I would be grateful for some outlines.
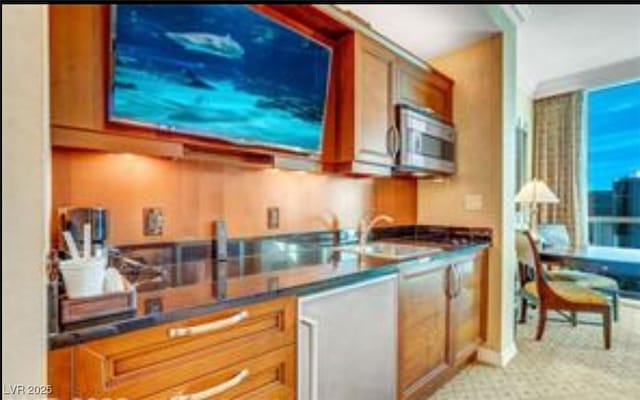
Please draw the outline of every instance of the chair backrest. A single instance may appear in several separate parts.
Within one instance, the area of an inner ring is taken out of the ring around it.
[[[538,234],[544,241],[546,243],[553,247],[571,247],[571,241],[567,227],[563,224],[542,224],[538,226]]]
[[[519,262],[535,269],[535,277],[540,301],[543,302],[546,293],[554,293],[546,281],[546,276],[535,241],[529,231],[516,231],[516,250],[518,262]]]
[[[535,268],[535,249],[530,245],[529,238],[529,231],[516,231],[516,250],[518,262],[524,264],[533,268]]]

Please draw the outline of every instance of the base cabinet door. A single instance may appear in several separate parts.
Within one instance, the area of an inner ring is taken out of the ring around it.
[[[448,306],[447,290],[448,282],[448,266],[442,266],[435,268],[416,268],[400,273],[399,293],[399,373],[400,399],[421,399],[428,392],[431,385],[448,367],[447,340]]]
[[[482,287],[484,283],[483,276],[483,253],[472,259],[451,265],[452,270],[451,325],[451,335],[453,359],[453,363],[457,365],[465,361],[476,352],[482,340],[484,327],[481,312],[484,301]]]

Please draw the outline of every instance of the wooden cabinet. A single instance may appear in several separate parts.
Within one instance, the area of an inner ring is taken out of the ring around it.
[[[336,60],[338,64],[336,70],[339,74],[338,117],[336,135],[325,140],[324,160],[331,171],[359,174],[389,175],[394,162],[392,137],[394,125],[393,92],[394,79],[393,72],[395,56],[392,52],[380,44],[360,34],[354,33],[343,38],[337,47]]]
[[[453,81],[435,69],[431,69],[431,71],[427,74],[425,106],[431,109],[444,120],[451,123],[453,122]]]
[[[420,107],[425,107],[434,111],[439,117],[448,122],[452,122],[452,103],[453,81],[433,68],[428,70],[419,67],[405,60],[398,58],[395,64],[395,76],[396,84],[395,101],[398,103],[408,103]]]
[[[428,385],[448,368],[447,349],[447,333],[449,313],[448,291],[448,267],[444,266],[433,268],[419,266],[416,270],[404,271],[400,274],[399,292],[399,379],[400,399],[418,398],[424,389]]]
[[[337,128],[333,137],[326,137],[323,160],[331,171],[345,172],[355,174],[390,175],[400,140],[395,118],[395,105],[399,103],[408,103],[416,106],[431,108],[441,119],[451,122],[452,81],[434,69],[419,66],[401,57],[380,43],[359,33],[354,33],[341,39],[336,47],[335,55],[338,88],[337,111]]]
[[[435,264],[429,262],[401,271],[399,287],[399,394],[398,399],[421,399],[434,391],[448,379],[463,365],[474,357],[480,344],[485,337],[484,326],[486,256],[483,252],[471,257],[458,260],[450,264]]]
[[[179,394],[220,391],[219,398],[235,398],[245,396],[249,398],[289,399],[295,397],[295,313],[296,303],[294,298],[281,298],[246,306],[231,308],[205,316],[193,318],[97,340],[75,346],[70,350],[71,374],[59,374],[55,372],[69,364],[69,357],[65,360],[54,351],[50,353],[50,383],[62,394],[66,386],[71,387],[71,395],[85,398],[116,398],[125,397],[130,399],[167,398]],[[73,377],[71,383],[59,382],[69,376]]]
[[[428,90],[427,83],[427,79],[428,72],[424,69],[417,66],[407,61],[398,58],[396,61],[395,70],[396,88],[395,99],[397,103],[407,103],[422,107],[427,107],[427,94]]]
[[[482,253],[473,259],[457,263],[452,266],[453,279],[454,285],[456,275],[458,280],[451,299],[451,328],[453,361],[455,365],[462,363],[476,351],[485,334],[484,319],[481,311],[485,309],[483,293],[484,293],[483,266],[485,262],[486,253]]]
[[[393,151],[390,145],[390,133],[394,126],[393,94],[393,80],[394,54],[375,42],[364,37],[359,37],[357,41],[358,49],[356,53],[356,75],[358,82],[356,93],[356,108],[355,112],[356,122],[356,159],[360,161],[383,165],[393,165]]]

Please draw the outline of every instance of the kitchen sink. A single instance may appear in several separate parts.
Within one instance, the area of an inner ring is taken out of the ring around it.
[[[381,258],[399,260],[420,257],[440,252],[443,249],[436,247],[419,246],[389,242],[383,242],[382,241],[369,243],[363,246],[357,245],[344,246],[335,248],[335,251],[339,251],[355,253],[368,256]]]

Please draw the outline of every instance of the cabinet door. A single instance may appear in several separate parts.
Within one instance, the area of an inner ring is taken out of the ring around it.
[[[392,53],[378,44],[359,35],[356,58],[357,68],[356,120],[355,157],[357,161],[389,166],[393,165],[393,157],[391,156],[390,137],[393,125],[393,71],[394,57]]]
[[[448,369],[447,333],[448,315],[447,280],[447,267],[443,266],[435,269],[431,268],[414,269],[402,272],[400,276],[399,288],[399,374],[400,394],[399,399],[414,399],[421,398],[432,389],[434,381]]]
[[[454,364],[458,364],[463,362],[476,351],[483,337],[483,325],[481,312],[483,301],[483,256],[479,255],[467,261],[458,263],[453,266],[453,280],[457,282],[452,284],[451,315],[451,338]]]
[[[426,107],[431,109],[442,118],[446,121],[452,122],[453,81],[433,69],[426,77],[427,82],[426,89]]]
[[[402,103],[406,103],[421,107],[427,107],[427,94],[428,90],[426,78],[427,78],[427,71],[399,59],[396,63],[396,101]]]

